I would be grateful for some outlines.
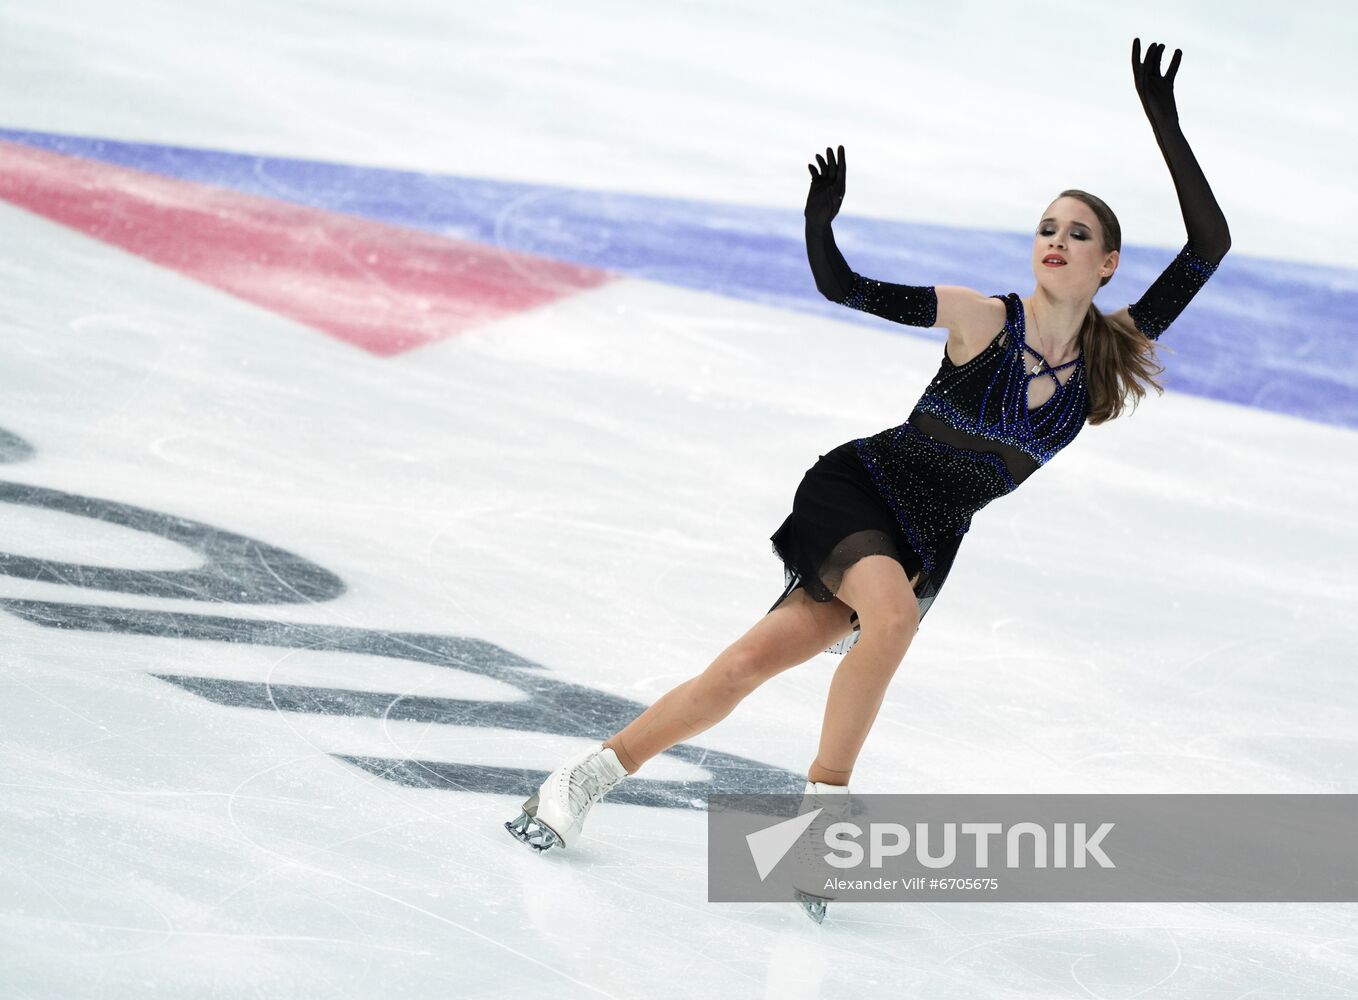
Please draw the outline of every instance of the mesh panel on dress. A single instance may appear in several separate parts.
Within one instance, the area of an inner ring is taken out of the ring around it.
[[[1036,460],[1018,448],[968,431],[958,429],[929,413],[917,410],[908,419],[912,425],[934,439],[954,447],[980,452],[991,452],[1002,458],[1009,474],[1016,486],[1040,467]]]
[[[817,573],[818,581],[804,581],[810,591],[812,582],[819,584],[822,589],[832,596],[838,593],[847,569],[861,559],[869,555],[886,555],[901,562],[901,555],[893,538],[885,532],[877,529],[867,529],[854,532],[840,541],[820,565]],[[819,600],[828,600],[830,597],[815,597]]]

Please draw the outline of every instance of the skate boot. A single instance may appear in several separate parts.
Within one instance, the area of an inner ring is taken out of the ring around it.
[[[850,817],[851,801],[849,787],[808,781],[804,791],[802,814],[817,808],[822,810],[811,823],[793,848],[794,860],[792,880],[795,896],[808,916],[819,924],[823,922],[829,902],[838,897],[834,890],[825,888],[825,870],[821,858],[826,851],[825,832],[828,827]]]
[[[578,755],[553,772],[532,796],[524,802],[520,816],[504,825],[514,837],[539,852],[558,846],[564,848],[575,841],[592,806],[628,774],[613,750],[598,743]]]

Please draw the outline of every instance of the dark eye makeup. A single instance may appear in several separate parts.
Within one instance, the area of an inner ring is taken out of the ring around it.
[[[1090,238],[1089,234],[1072,230],[1072,237],[1076,239],[1085,240]],[[1055,231],[1048,226],[1039,230],[1039,235],[1045,236],[1050,235]]]

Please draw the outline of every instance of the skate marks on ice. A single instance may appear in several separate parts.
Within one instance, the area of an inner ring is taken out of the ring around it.
[[[217,705],[240,708],[514,730],[593,740],[622,728],[647,707],[641,703],[543,674],[543,666],[480,638],[238,618],[227,615],[125,608],[116,606],[3,598],[0,609],[43,628],[294,649],[402,660],[469,672],[516,688],[524,697],[514,701],[445,698],[325,687],[269,684],[167,672],[152,676]],[[267,543],[202,522],[138,506],[32,485],[0,480],[0,503],[23,505],[106,522],[187,547],[204,561],[190,570],[145,570],[64,562],[0,551],[0,575],[96,590],[222,604],[298,604],[330,600],[346,592],[341,578],[306,558]],[[805,782],[800,774],[756,760],[685,743],[666,753],[710,772],[711,781],[663,781],[637,777],[615,789],[609,801],[677,809],[703,809],[707,793],[795,794]],[[514,795],[538,787],[550,772],[479,764],[331,755],[381,778],[409,787]],[[32,447],[0,428],[0,455],[31,456]]]

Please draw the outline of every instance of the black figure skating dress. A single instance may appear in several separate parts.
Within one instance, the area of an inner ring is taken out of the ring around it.
[[[955,366],[944,349],[941,365],[904,424],[836,446],[807,471],[796,492],[791,513],[770,539],[784,565],[786,586],[773,608],[800,585],[818,602],[832,600],[848,567],[867,554],[885,554],[899,560],[912,581],[922,620],[942,588],[974,514],[996,498],[1011,492],[1076,438],[1087,420],[1089,405],[1084,356],[1053,368],[1027,341],[1024,308],[1018,293],[996,297],[1006,302],[1007,321],[981,353],[964,364]],[[1131,310],[1133,321],[1146,336],[1156,339],[1216,268],[1218,262],[1195,251],[1190,242],[1147,294]],[[933,288],[891,285],[855,275],[843,304],[915,325],[933,325],[928,305]],[[1053,395],[1040,405],[1028,408],[1027,389],[1033,379],[1055,379]],[[854,630],[827,651],[845,653],[860,636],[855,612],[848,623]]]

